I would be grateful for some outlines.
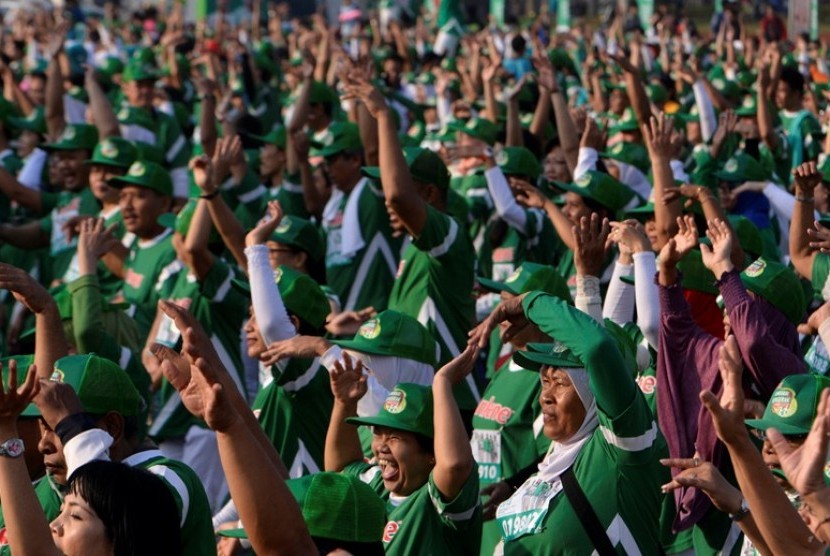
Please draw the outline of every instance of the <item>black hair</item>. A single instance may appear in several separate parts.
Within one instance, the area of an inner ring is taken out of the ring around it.
[[[429,454],[434,455],[434,439],[425,435],[417,433],[413,433],[414,436],[421,450],[422,451]]]
[[[179,526],[180,516],[174,497],[162,480],[148,471],[123,464],[105,461],[92,461],[77,469],[70,478],[69,491],[85,500],[103,523],[107,537],[112,542],[114,556],[139,556],[149,554],[172,556],[181,554],[181,534]]]
[[[381,540],[369,543],[361,542],[352,542],[326,538],[322,537],[311,537],[318,551],[321,556],[329,554],[338,549],[344,550],[351,554],[366,556],[384,556],[385,552]]]
[[[520,34],[516,34],[511,40],[511,47],[514,53],[518,55],[523,55],[526,47],[526,41],[524,37]]]
[[[781,69],[780,80],[786,83],[792,91],[799,94],[803,93],[805,81],[803,75],[796,69],[790,66],[786,66]]]

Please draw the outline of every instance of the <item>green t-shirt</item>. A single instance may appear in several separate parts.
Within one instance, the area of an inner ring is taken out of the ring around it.
[[[13,176],[17,175],[23,165],[22,161],[10,148],[0,152],[0,165]],[[11,203],[9,198],[4,195],[0,195],[0,222],[8,222],[11,215]]]
[[[474,253],[470,240],[456,220],[428,205],[425,226],[418,238],[414,238],[402,256],[394,286],[389,301],[389,307],[414,317],[430,331],[440,346],[440,362],[446,362],[460,353],[466,345],[467,334],[474,324],[475,304],[472,291],[474,280]],[[472,376],[468,375],[467,380],[456,387],[455,394],[460,408],[472,410],[477,405],[480,395]]]
[[[444,501],[434,482],[431,473],[427,483],[407,497],[397,497],[385,490],[379,467],[360,462],[349,465],[343,470],[344,474],[355,476],[375,490],[387,503],[388,520],[382,539],[387,556],[433,555],[437,556],[478,555],[480,545],[482,517],[478,484],[478,471],[473,469],[459,494],[451,502]]]
[[[183,268],[181,262],[177,261],[176,253],[172,245],[172,229],[167,229],[151,240],[140,240],[134,237],[129,247],[129,254],[124,263],[125,275],[123,287],[124,299],[134,306],[134,316],[142,338],[146,338],[156,314],[158,300],[161,298],[159,294],[166,281],[175,279],[175,274]]]
[[[162,154],[165,166],[171,168],[186,168],[191,150],[188,146],[188,142],[175,117],[155,109],[148,109],[127,106],[123,106],[117,114],[123,137],[135,141],[140,141],[155,146]]]
[[[268,191],[268,200],[278,200],[286,214],[305,219],[310,219],[310,215],[306,207],[303,192],[302,185],[296,182],[292,176],[287,176],[279,186],[272,188]]]
[[[333,402],[328,371],[320,365],[318,357],[314,359],[292,359],[281,362],[271,368],[275,379],[260,391],[253,403],[252,408],[266,435],[278,451],[292,478],[324,470],[323,458],[326,438]]]
[[[216,553],[216,543],[212,523],[212,518],[208,501],[200,479],[193,470],[182,462],[166,458],[157,449],[133,454],[124,463],[149,471],[163,480],[172,493],[181,517],[180,525],[181,526],[182,556],[200,556]]]
[[[160,289],[159,296],[188,310],[202,325],[223,364],[242,393],[246,392],[241,356],[240,331],[247,314],[248,300],[230,285],[235,275],[231,267],[219,258],[214,258],[213,264],[201,282],[185,268],[176,275],[175,281],[167,283]],[[189,428],[198,422],[181,403],[178,391],[164,378],[158,393],[153,422],[148,435],[157,441],[183,437]],[[169,347],[177,347],[181,338],[181,333],[170,318],[165,315],[161,319],[154,341]]]
[[[811,281],[815,300],[820,301],[830,300],[830,255],[819,252],[815,254],[812,271]]]
[[[356,185],[354,190],[348,195],[335,192],[326,207],[323,217],[323,227],[326,233],[326,283],[339,297],[344,311],[373,307],[377,312],[386,309],[395,276],[400,250],[400,240],[393,238],[382,192],[365,177],[365,185]],[[364,243],[363,247],[352,256],[346,256],[343,252],[343,223],[349,197],[359,193],[357,211],[359,224]]]
[[[498,281],[505,281],[525,261],[548,265],[554,264],[556,255],[563,250],[563,244],[556,234],[551,222],[543,212],[537,209],[525,209],[526,223],[524,230],[518,230],[499,219],[494,220],[489,223],[483,236],[483,242],[479,253],[478,266],[480,275]]]
[[[50,523],[60,515],[63,498],[62,488],[53,481],[49,475],[46,475],[33,483],[36,496],[43,510],[48,523]],[[12,553],[8,541],[8,535],[4,517],[2,513],[2,509],[0,506],[0,556],[10,556]]]
[[[787,177],[791,175],[790,170],[803,162],[816,159],[822,151],[822,132],[821,125],[816,117],[809,111],[803,110],[793,113],[781,110],[778,114],[786,140],[781,151],[787,153],[789,165],[782,177]]]
[[[110,298],[116,294],[121,287],[122,280],[113,274],[103,262],[99,261],[97,270],[101,290],[106,298]],[[114,207],[116,208],[106,213],[102,210],[98,213],[98,217],[103,218],[106,229],[115,224],[117,226],[113,235],[121,241],[127,233],[123,223],[120,207]],[[64,274],[62,280],[65,283],[72,282],[80,276],[80,271],[77,251],[75,251],[66,272]]]
[[[523,303],[526,316],[544,332],[569,348],[585,365],[591,389],[596,399],[598,425],[581,449],[573,465],[574,475],[614,546],[626,553],[658,554],[660,549],[659,518],[661,503],[660,484],[665,472],[658,460],[665,444],[645,400],[632,378],[632,370],[626,368],[615,341],[590,317],[571,308],[564,302],[552,296],[536,292],[526,297]],[[504,537],[512,539],[504,543],[504,554],[590,554],[595,547],[580,523],[558,480],[550,483],[533,476],[513,496],[499,507],[497,517]],[[538,523],[538,530],[533,530],[532,523]]]
[[[52,262],[49,269],[44,268],[44,274],[41,278],[42,283],[48,284],[54,279],[64,276],[76,251],[77,237],[68,242],[62,228],[70,219],[80,215],[94,216],[100,212],[100,205],[88,188],[84,188],[81,192],[75,193],[64,191],[58,195],[56,204],[46,217],[40,220],[40,227],[49,237],[49,258]]]

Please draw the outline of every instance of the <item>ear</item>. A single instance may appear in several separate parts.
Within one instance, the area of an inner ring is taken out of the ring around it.
[[[294,315],[289,315],[289,319],[290,319],[295,329],[299,332],[300,324],[299,318]]]
[[[100,419],[98,423],[98,427],[108,432],[113,439],[113,445],[123,438],[124,434],[125,425],[123,416],[116,412],[112,411],[109,412]]]
[[[297,267],[303,268],[307,268],[308,258],[308,254],[303,251],[297,251],[294,255]]]

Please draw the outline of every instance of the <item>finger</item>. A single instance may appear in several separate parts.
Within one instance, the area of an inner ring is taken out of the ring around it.
[[[795,449],[779,430],[775,428],[769,428],[766,432],[766,436],[780,461],[784,459],[795,450]]]
[[[31,400],[37,395],[40,389],[40,383],[38,379],[36,365],[31,365],[28,370],[25,380],[21,388],[18,389],[18,393],[22,398]]]
[[[695,467],[701,463],[695,458],[664,458],[659,460],[662,465],[667,467],[671,467],[683,469],[687,469]]]
[[[716,396],[710,390],[705,390],[701,392],[700,397],[702,403],[716,421],[722,416],[724,410]]]
[[[11,360],[9,366],[9,372],[8,385],[7,392],[12,393],[10,392],[16,391],[18,385],[17,376],[17,363],[15,360]]]
[[[175,365],[169,360],[163,360],[160,365],[160,369],[165,377],[172,386],[179,392],[185,389],[189,383],[191,378],[189,370],[187,372]]]

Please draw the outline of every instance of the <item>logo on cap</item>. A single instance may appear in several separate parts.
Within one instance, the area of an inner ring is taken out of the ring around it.
[[[726,86],[724,85],[726,85],[724,80],[720,78],[717,78],[712,80],[712,84],[716,89],[721,90]]]
[[[562,353],[568,350],[569,348],[562,343],[558,341],[554,341],[551,349],[552,353]]]
[[[102,143],[100,151],[102,155],[108,158],[113,158],[117,157],[119,153],[118,149],[115,144],[108,140],[107,140]]]
[[[586,174],[575,181],[575,185],[582,188],[586,187],[591,184],[591,179],[590,175]]]
[[[63,383],[65,377],[64,372],[59,369],[55,368],[49,380],[53,382],[56,382]]]
[[[476,120],[470,119],[465,126],[468,129],[473,130],[476,128],[476,124],[477,124]]]
[[[795,414],[797,410],[797,401],[795,392],[789,388],[778,388],[773,394],[770,400],[770,408],[773,414],[783,418],[788,418]]]
[[[521,276],[522,272],[522,268],[518,268],[507,278],[506,283],[510,283],[514,282]]]
[[[72,140],[74,139],[76,135],[76,131],[74,127],[67,127],[64,131],[61,138],[63,140]]]
[[[396,388],[388,394],[384,404],[384,410],[389,413],[394,414],[401,413],[406,407],[406,396],[404,391]]]
[[[286,218],[283,219],[283,220],[275,230],[276,233],[280,233],[281,234],[287,232],[291,227],[291,220]]]
[[[738,167],[738,162],[735,158],[730,158],[725,165],[724,169],[728,172],[733,172],[737,171]]]
[[[746,108],[751,108],[753,107],[755,103],[753,98],[749,96],[747,96],[744,100],[742,105]]]
[[[612,148],[611,152],[614,154],[619,154],[623,151],[624,147],[624,143],[618,143]]]
[[[130,114],[130,113],[127,107],[123,108],[119,111],[117,116],[119,120],[124,120],[128,119]]]
[[[767,265],[765,261],[761,259],[758,259],[751,264],[744,272],[748,277],[753,278],[760,276],[764,271]]]
[[[129,175],[135,177],[140,177],[146,174],[146,166],[141,162],[136,162],[129,168]]]
[[[498,165],[502,166],[507,164],[509,159],[508,154],[503,150],[501,150],[496,153],[495,157],[495,161]]]
[[[362,324],[357,333],[362,337],[368,339],[373,339],[379,336],[381,332],[381,327],[380,322],[376,319],[372,319]]]

